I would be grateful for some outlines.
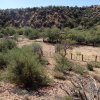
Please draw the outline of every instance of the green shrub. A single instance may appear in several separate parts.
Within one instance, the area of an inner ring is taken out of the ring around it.
[[[36,53],[39,58],[39,60],[41,60],[43,56],[42,46],[37,43],[33,43],[32,46],[32,50],[35,55]]]
[[[72,97],[68,96],[66,96],[65,95],[64,100],[72,100]]]
[[[38,29],[26,28],[24,32],[24,35],[28,37],[30,39],[35,39],[39,38],[40,35]]]
[[[39,62],[43,65],[48,65],[49,62],[48,61],[46,58],[42,57],[41,61]]]
[[[40,45],[37,43],[33,43],[32,45],[28,46],[23,46],[22,49],[26,52],[31,52],[36,55],[40,63],[45,66],[46,65],[48,64],[48,60],[44,57],[43,58],[43,53],[41,45]]]
[[[0,53],[0,69],[2,69],[6,68],[8,63],[8,58],[7,60],[6,54],[2,53]]]
[[[16,31],[14,27],[5,27],[7,28],[3,28],[2,27],[1,32],[4,36],[11,36],[17,33],[16,32]]]
[[[60,72],[64,72],[63,73],[67,71],[71,71],[72,69],[72,62],[70,62],[67,58],[63,57],[65,58],[61,57],[57,59],[56,58],[56,63],[57,63],[55,67],[55,71],[56,70]]]
[[[55,67],[55,71],[58,71],[64,73],[67,71],[72,71],[79,74],[83,75],[85,70],[82,66],[76,64],[68,60],[67,58],[63,57],[58,57],[58,59],[56,59],[56,63],[57,63]]]
[[[17,30],[17,34],[22,35],[25,33],[25,28],[21,28]]]
[[[89,64],[88,62],[87,67],[89,71],[94,71],[94,66],[90,63]]]
[[[32,28],[28,27],[26,29],[25,27],[24,34],[26,36],[28,36],[31,32],[32,34],[33,29],[32,31]]]
[[[91,62],[92,66],[94,66],[94,68],[100,68],[100,62]]]
[[[38,30],[31,30],[33,31],[28,34],[28,38],[32,40],[32,39],[36,39],[39,38],[39,34]]]
[[[59,41],[60,29],[59,29],[55,27],[51,28],[45,28],[43,32],[42,33],[42,37],[47,39],[47,41],[51,43],[55,43]]]
[[[0,34],[0,38],[3,38],[4,35],[1,33]]]
[[[30,46],[32,46],[32,52],[37,55],[38,58],[40,63],[43,65],[47,65],[48,64],[48,60],[47,59],[43,57],[43,53],[42,46],[41,45],[37,43],[34,43]]]
[[[24,86],[27,87],[36,87],[48,85],[49,81],[49,78],[47,77],[45,67],[43,67],[43,66],[39,61],[37,57],[31,52],[26,52],[26,50],[20,49],[14,49],[10,51],[9,52],[9,56],[10,60],[8,66],[6,70],[5,78],[8,80],[10,80],[12,82],[17,84],[18,85]]]
[[[16,31],[14,27],[7,27],[6,30],[9,36],[11,36],[17,33],[16,32]]]
[[[75,64],[72,68],[72,70],[76,73],[83,75],[85,70],[82,66]]]
[[[18,40],[19,35],[17,34],[15,34],[13,38],[15,41],[19,41]]]
[[[100,68],[100,62],[91,62],[87,63],[87,68],[91,71],[93,71],[93,68]]]
[[[0,52],[3,52],[4,50],[4,52],[8,50],[10,50],[16,47],[16,42],[14,40],[8,39],[3,39],[5,40],[1,40],[0,45]]]

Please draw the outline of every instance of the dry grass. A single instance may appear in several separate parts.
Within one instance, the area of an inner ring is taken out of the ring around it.
[[[89,61],[95,61],[95,56],[97,55],[98,56],[98,60],[100,60],[99,55],[100,57],[100,53],[99,50],[100,52],[100,47],[85,46],[77,46],[73,47],[73,49],[68,51],[68,53],[73,53],[74,54],[73,58],[76,59],[76,56],[78,60],[79,58],[79,61],[76,60],[75,62],[77,62],[83,64],[83,65],[87,63],[85,62],[81,62],[81,54],[85,55],[84,56],[84,60]],[[43,50],[44,56],[48,58],[46,59],[48,59],[50,64],[49,65],[52,70],[52,66],[53,66],[55,62],[53,58],[55,55],[54,56],[55,52],[55,48],[54,45],[48,43],[44,43],[43,40],[43,39],[30,40],[24,37],[20,37],[22,38],[19,38],[17,43],[18,47],[21,47],[25,45],[29,45],[33,43],[33,42],[37,42],[38,43],[42,46]],[[69,57],[70,59],[70,54]]]
[[[74,47],[72,51],[74,53],[79,53],[84,55],[93,56],[97,55],[100,56],[100,47],[86,46],[77,46],[79,47]]]
[[[37,42],[37,43],[41,44],[43,49],[44,55],[47,59],[49,62],[48,68],[48,72],[49,72],[51,76],[51,78],[54,73],[53,70],[52,70],[55,64],[54,58],[53,57],[55,52],[55,48],[54,45],[48,43],[44,43],[43,44],[42,39],[32,40],[30,40],[24,37],[22,40],[20,37],[19,41],[20,40],[18,43],[18,47],[22,47],[24,45],[29,45],[33,43],[33,42]],[[100,56],[100,47],[85,46],[75,46],[77,47],[73,47],[72,51],[68,51],[68,52],[72,52],[73,54],[80,55],[81,54],[86,55],[86,60],[88,55],[88,57],[91,57],[91,59],[95,59],[93,58],[95,55]],[[88,72],[93,76],[99,76],[100,78],[100,69],[95,69],[95,71],[93,72]],[[74,61],[75,62],[80,63],[78,64],[86,65],[86,62]]]

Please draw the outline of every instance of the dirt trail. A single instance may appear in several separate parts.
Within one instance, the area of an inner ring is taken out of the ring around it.
[[[55,52],[55,48],[54,45],[47,43],[45,43],[44,44],[43,39],[31,40],[28,39],[24,37],[25,38],[19,38],[18,47],[21,47],[25,45],[29,45],[33,43],[34,42],[39,43],[42,47],[44,55],[49,62],[49,65],[47,66],[48,68],[48,73],[49,73],[51,78],[53,78],[53,73],[54,75],[53,69],[55,65],[55,59],[54,58],[55,54],[54,56]],[[72,53],[77,54],[90,55],[88,56],[92,57],[92,55],[96,55],[100,56],[100,47],[85,46],[76,46],[78,47],[74,47],[72,51]],[[90,73],[92,76],[97,75],[100,77],[100,70],[98,69],[99,70],[95,70],[95,71]],[[86,65],[86,63],[84,62],[77,62],[83,65]]]
[[[42,46],[43,51],[44,55],[48,61],[50,63],[47,65],[48,69],[47,69],[49,77],[52,79],[54,79],[53,74],[54,76],[54,70],[53,70],[55,65],[55,61],[53,53],[54,55],[55,51],[55,47],[53,45],[44,43],[43,42],[39,44],[43,45]]]
[[[54,62],[54,57],[55,49],[53,45],[44,43],[43,42],[41,43],[43,50],[44,56],[46,57],[49,62],[49,66],[51,70],[52,69],[54,65],[55,61]]]
[[[54,61],[54,55],[53,54],[55,53],[55,49],[54,45],[52,45],[48,43],[44,43],[43,40],[43,39],[30,40],[24,37],[25,38],[19,38],[19,42],[17,42],[18,47],[21,47],[25,45],[29,45],[35,42],[36,43],[40,44],[42,47],[44,56],[46,57],[49,62],[49,65],[47,65],[51,68],[49,69],[53,69],[53,67],[55,62]]]
[[[55,48],[54,45],[48,43],[44,43],[43,40],[43,39],[30,40],[24,37],[20,37],[22,38],[19,38],[19,42],[17,43],[19,48],[20,47],[21,47],[25,45],[29,45],[33,43],[34,42],[39,43],[42,47],[44,55],[47,59],[49,61],[49,65],[47,66],[51,69],[53,69],[53,67],[55,63],[54,57],[55,55],[54,56],[55,52]],[[84,59],[88,59],[87,60],[89,59],[94,61],[95,59],[96,54],[98,57],[98,61],[100,59],[99,55],[100,57],[100,47],[85,46],[75,46],[77,47],[73,47],[72,51],[67,51],[69,52],[73,52],[71,53],[76,54],[76,56],[80,54],[83,54],[84,55]],[[85,62],[81,62],[80,60],[80,64],[81,63],[84,65]],[[76,61],[77,63],[77,60]]]
[[[53,71],[55,63],[54,57],[55,49],[54,45],[48,43],[44,43],[43,40],[43,39],[30,40],[24,37],[25,38],[19,38],[19,42],[17,42],[18,47],[21,47],[25,45],[29,45],[35,42],[36,43],[40,44],[42,46],[44,58],[45,56],[49,63],[47,66],[47,68],[48,66],[47,71],[50,77],[50,78],[54,79],[53,78],[54,71]]]

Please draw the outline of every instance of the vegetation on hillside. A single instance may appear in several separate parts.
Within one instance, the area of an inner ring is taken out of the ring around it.
[[[22,27],[27,26],[35,28],[48,27],[57,26],[55,27],[61,28],[68,27],[73,28],[77,27],[88,28],[92,26],[94,26],[98,24],[100,24],[100,6],[81,7],[73,7],[57,6],[59,7],[54,6],[50,6],[48,7],[43,7],[39,8],[35,7],[36,8],[17,9],[12,9],[0,10],[0,26],[2,27],[13,26],[18,27]]]
[[[56,28],[58,27],[46,28],[40,28],[36,29],[28,27],[19,28],[11,27],[1,28],[0,32],[0,36],[2,39],[2,37],[6,38],[10,36],[12,38],[16,40],[17,40],[18,35],[24,35],[30,39],[44,38],[43,39],[44,42],[55,43],[61,43],[64,38],[64,40],[66,39],[70,39],[72,41],[77,43],[78,44],[82,45],[82,44],[86,45],[90,45],[97,46],[100,44],[100,25],[97,25],[97,26],[89,28],[89,29],[76,28],[71,29],[67,27],[62,29]]]

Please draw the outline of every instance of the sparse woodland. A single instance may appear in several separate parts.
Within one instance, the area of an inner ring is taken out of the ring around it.
[[[100,24],[100,6],[83,7],[60,7],[51,6],[47,7],[35,8],[17,9],[14,9],[0,10],[0,26],[2,27],[13,26],[18,27],[29,26],[34,28],[49,27],[55,26],[59,28],[69,27],[71,28],[78,27],[87,28],[97,25],[95,24]]]

